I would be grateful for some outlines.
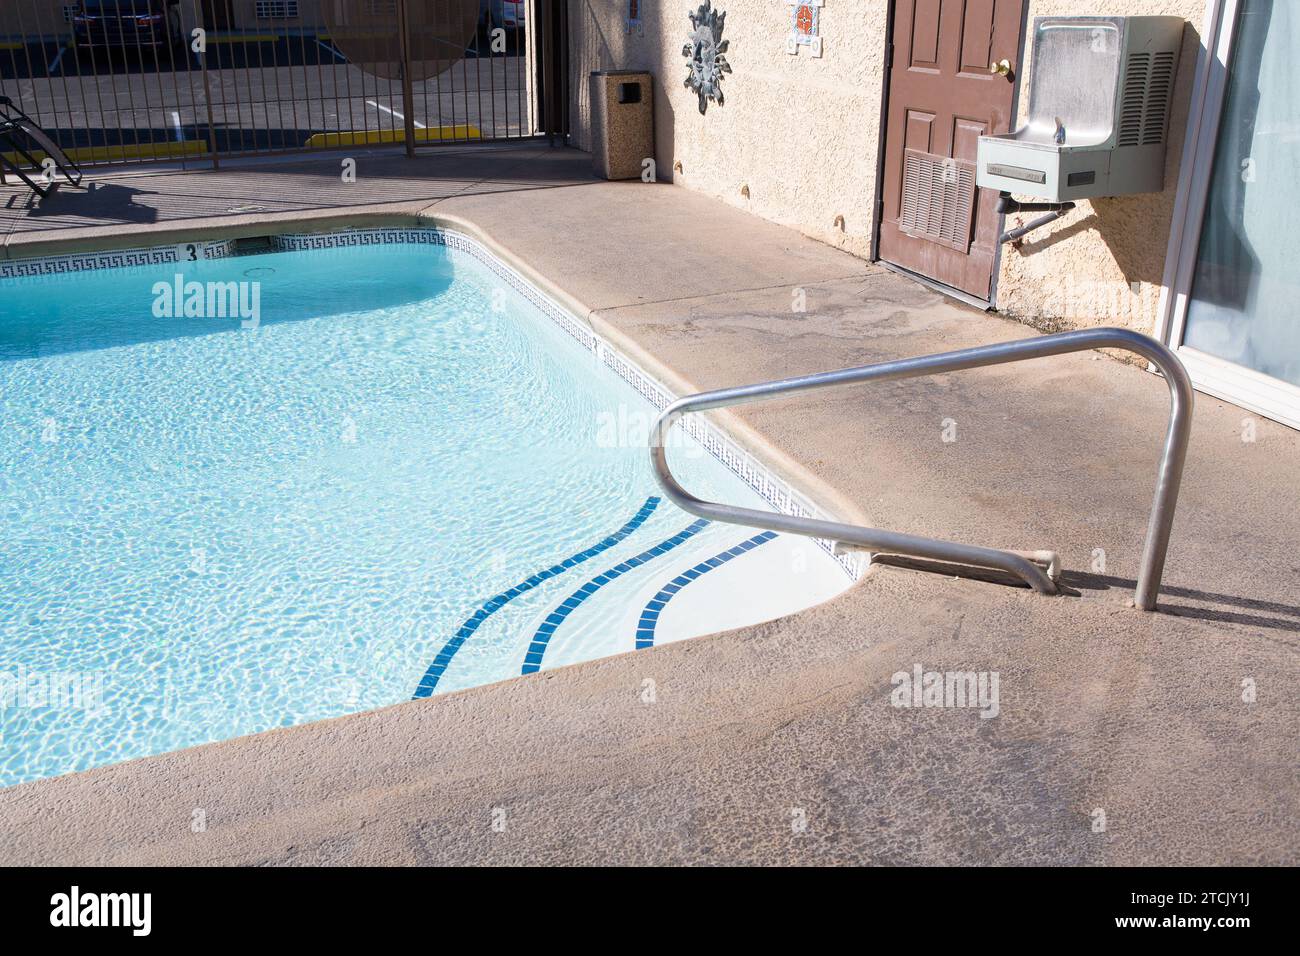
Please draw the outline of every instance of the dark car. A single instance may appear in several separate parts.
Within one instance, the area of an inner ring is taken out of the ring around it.
[[[176,46],[182,41],[179,0],[81,0],[72,18],[76,44],[83,47],[123,48]]]
[[[480,22],[486,29],[490,29],[499,27],[511,30],[518,28],[523,28],[525,20],[525,0],[480,0]]]

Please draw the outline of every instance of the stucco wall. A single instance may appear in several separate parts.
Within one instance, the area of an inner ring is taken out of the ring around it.
[[[820,14],[825,50],[821,59],[785,53],[790,7],[775,0],[719,0],[717,7],[728,13],[724,35],[730,42],[726,57],[733,70],[722,82],[726,105],[711,104],[701,117],[695,93],[683,85],[687,69],[682,50],[690,28],[687,12],[701,0],[643,0],[643,35],[625,33],[626,0],[572,0],[571,9],[572,121],[577,146],[589,148],[588,73],[598,69],[645,69],[655,76],[656,161],[659,180],[686,185],[864,257],[870,254],[887,3],[883,0],[828,0]]]
[[[690,26],[685,12],[699,0],[644,0],[643,34],[624,32],[625,0],[572,0],[572,120],[576,145],[589,149],[588,74],[593,69],[645,69],[655,75],[656,160],[659,177],[693,188],[866,258],[870,254],[888,3],[884,0],[827,0],[820,14],[825,51],[821,59],[785,53],[790,7],[775,0],[718,0],[727,15],[728,60],[734,71],[723,80],[726,104],[699,115],[696,95],[682,84],[687,71],[681,49]],[[1045,329],[1117,323],[1148,331],[1153,327],[1206,0],[1120,0],[1099,4],[1067,0],[1030,0],[1028,16],[1066,14],[1173,14],[1187,20],[1171,115],[1163,193],[1084,201],[1060,221],[1029,236],[1019,248],[1005,247],[999,264],[996,303],[999,310]],[[1021,70],[1021,112],[1027,105],[1027,70]]]
[[[998,309],[1041,328],[1052,329],[1121,324],[1149,333],[1154,327],[1186,125],[1189,100],[1201,35],[1206,0],[1119,0],[1085,11],[1097,15],[1175,15],[1186,20],[1168,132],[1164,190],[1158,193],[1080,201],[1076,208],[1055,223],[1029,235],[1019,248],[1003,247],[996,299]],[[1077,14],[1083,10],[1077,0],[1030,0],[1029,23],[1035,16]],[[1027,71],[1022,70],[1021,119],[1027,106]],[[1033,218],[1032,214],[1007,218],[1009,227]],[[1026,64],[1031,53],[1032,35],[1027,38]]]
[[[7,2],[0,6],[0,35],[16,38],[25,36],[29,37],[71,35],[71,25],[62,12],[64,5],[72,0],[19,0],[19,3]],[[22,63],[22,54],[18,54]]]

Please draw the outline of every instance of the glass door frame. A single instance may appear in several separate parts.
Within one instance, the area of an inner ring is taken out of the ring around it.
[[[1208,0],[1202,34],[1203,43],[1194,77],[1162,288],[1158,307],[1155,337],[1173,348],[1188,369],[1195,388],[1295,428],[1300,428],[1300,387],[1182,344],[1206,206],[1233,48],[1233,33],[1241,0]]]

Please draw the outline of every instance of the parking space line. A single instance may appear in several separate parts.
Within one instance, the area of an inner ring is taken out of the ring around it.
[[[317,39],[317,44],[336,58],[346,63],[347,59],[334,47],[330,44]]]
[[[47,69],[47,74],[52,75],[60,63],[64,55],[71,46],[71,43],[62,47],[57,55],[52,62],[49,63]]]
[[[377,109],[393,116],[400,121],[405,122],[405,116],[398,112],[380,104],[373,100],[366,100],[367,104]],[[418,121],[413,121],[415,129],[424,129],[427,127]]]

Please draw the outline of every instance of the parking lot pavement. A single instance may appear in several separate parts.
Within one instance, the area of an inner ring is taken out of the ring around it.
[[[206,153],[210,139],[220,154],[291,149],[313,145],[401,140],[405,127],[400,81],[373,76],[348,61],[327,39],[309,35],[254,42],[213,42],[208,48],[206,73],[188,50],[88,51],[52,42],[0,47],[0,88],[81,160],[176,158]],[[419,142],[529,136],[527,61],[522,55],[466,56],[440,75],[413,84],[414,124]]]

